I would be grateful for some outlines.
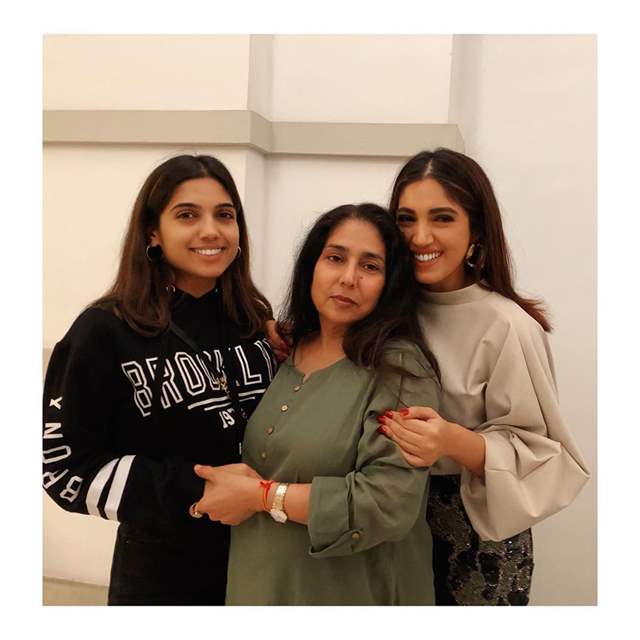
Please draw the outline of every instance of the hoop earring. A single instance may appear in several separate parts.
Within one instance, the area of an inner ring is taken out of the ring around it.
[[[153,246],[149,244],[146,247],[145,251],[148,261],[153,263],[159,259],[162,253],[162,248],[158,245]]]
[[[465,264],[472,269],[476,270],[481,271],[484,266],[486,255],[485,257],[484,250],[482,244],[473,242],[469,247],[465,256]],[[475,263],[472,260],[473,257],[477,250],[477,259]]]

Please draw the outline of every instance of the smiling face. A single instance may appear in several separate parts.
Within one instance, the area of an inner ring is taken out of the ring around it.
[[[470,284],[473,280],[465,271],[464,262],[467,251],[472,240],[469,217],[465,210],[448,196],[443,188],[435,179],[427,177],[407,185],[401,193],[396,214],[396,221],[406,240],[413,255],[416,280],[429,289],[435,291],[452,291]]]
[[[385,246],[378,230],[370,223],[357,219],[348,219],[335,227],[329,235],[314,268],[311,290],[311,298],[318,312],[321,329],[344,331],[352,324],[364,318],[374,310],[381,295],[385,284]]]
[[[164,258],[175,271],[175,286],[198,298],[215,286],[216,282],[237,256],[239,244],[239,230],[236,211],[229,195],[219,182],[209,177],[186,180],[178,186],[160,216],[158,228],[151,235],[151,246],[161,246]]]

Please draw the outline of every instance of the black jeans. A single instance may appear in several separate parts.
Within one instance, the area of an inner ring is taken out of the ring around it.
[[[228,527],[221,532],[219,526],[217,531],[201,531],[179,534],[151,534],[122,523],[118,529],[112,564],[108,600],[108,605],[224,605],[229,544]]]

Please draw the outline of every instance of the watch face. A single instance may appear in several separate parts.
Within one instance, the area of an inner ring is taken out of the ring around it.
[[[280,510],[273,510],[273,508],[270,512],[271,515],[274,520],[279,523],[283,523],[287,521],[287,516],[285,512]]]

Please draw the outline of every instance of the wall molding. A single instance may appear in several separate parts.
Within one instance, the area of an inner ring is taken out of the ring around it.
[[[458,126],[454,124],[441,124],[294,122],[273,122],[251,110],[218,111],[115,110],[44,110],[43,115],[44,143],[108,144],[184,144],[235,146],[254,149],[266,155],[298,154],[306,155],[407,157],[422,149],[444,146],[464,152],[464,144]]]

